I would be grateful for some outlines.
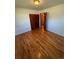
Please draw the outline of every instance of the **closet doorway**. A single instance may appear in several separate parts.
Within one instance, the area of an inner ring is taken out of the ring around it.
[[[39,14],[29,14],[30,19],[31,27],[32,30],[37,29],[39,29]]]

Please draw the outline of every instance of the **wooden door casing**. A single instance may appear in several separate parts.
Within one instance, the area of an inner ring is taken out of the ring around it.
[[[41,28],[43,31],[46,30],[46,24],[47,16],[47,12],[45,13],[40,13],[40,16]]]

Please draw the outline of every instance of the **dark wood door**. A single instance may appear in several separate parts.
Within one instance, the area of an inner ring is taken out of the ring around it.
[[[30,19],[31,27],[32,30],[40,28],[39,27],[39,14],[29,14]]]
[[[41,28],[43,31],[46,30],[46,23],[47,17],[47,13],[40,13],[40,17],[41,23]]]

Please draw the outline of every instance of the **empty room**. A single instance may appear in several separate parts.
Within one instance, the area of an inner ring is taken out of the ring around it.
[[[15,59],[64,59],[64,0],[15,0]]]

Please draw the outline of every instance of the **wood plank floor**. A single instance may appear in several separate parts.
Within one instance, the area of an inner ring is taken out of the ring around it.
[[[21,34],[17,36],[16,35],[16,39],[15,42],[16,40],[15,47],[15,52],[16,50],[15,55],[16,57],[14,58],[19,59],[64,59],[64,38],[60,36],[50,32],[46,31],[42,32],[41,30],[33,30],[33,31]]]

